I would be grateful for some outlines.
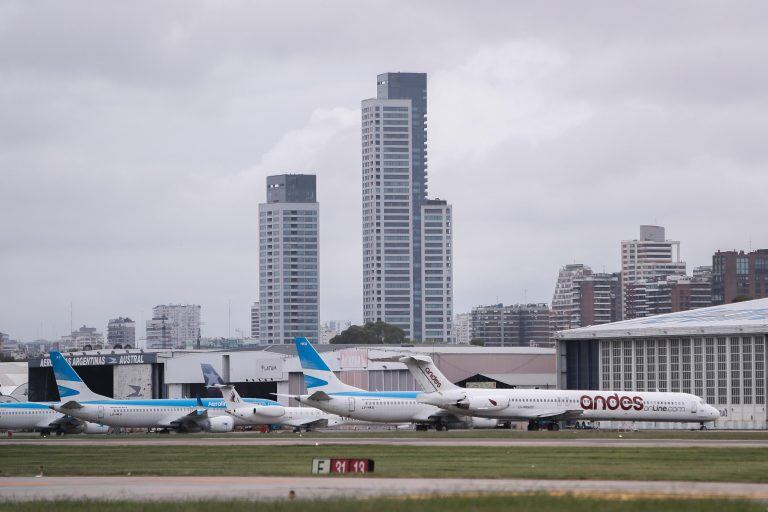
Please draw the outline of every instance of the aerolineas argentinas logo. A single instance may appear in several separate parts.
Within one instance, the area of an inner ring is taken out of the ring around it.
[[[441,387],[441,383],[439,378],[432,372],[430,368],[426,367],[424,371],[425,373],[428,377],[433,383],[436,388],[437,388]]]
[[[618,410],[616,409],[628,410],[633,409],[639,411],[644,409],[644,403],[642,397],[638,396],[619,396],[617,392],[606,397],[601,395],[590,396],[588,395],[582,395],[580,399],[580,405],[583,409],[590,410]]]

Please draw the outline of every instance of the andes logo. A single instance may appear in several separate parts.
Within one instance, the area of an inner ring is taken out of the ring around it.
[[[596,395],[593,397],[586,395],[581,396],[580,401],[580,406],[586,410],[618,410],[616,409],[628,410],[633,409],[639,411],[644,409],[644,403],[642,397],[638,396],[631,397],[627,396],[619,396],[617,392],[607,397],[600,395]]]
[[[427,367],[424,371],[428,378],[432,381],[436,388],[440,388],[441,387],[441,383],[438,377],[428,368]]]

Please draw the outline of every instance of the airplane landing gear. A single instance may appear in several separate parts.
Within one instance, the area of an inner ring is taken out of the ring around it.
[[[550,431],[560,431],[560,426],[558,422],[548,421],[530,420],[528,426],[527,431],[537,431],[542,429],[546,429]]]
[[[700,425],[700,430],[703,431],[707,429],[706,424],[705,426],[704,422],[701,422]]]

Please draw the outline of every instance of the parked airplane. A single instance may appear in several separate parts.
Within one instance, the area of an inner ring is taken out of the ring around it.
[[[417,398],[417,402],[436,406],[453,413],[461,413],[506,420],[529,420],[528,430],[537,430],[545,424],[550,430],[559,430],[559,420],[603,420],[669,422],[699,422],[703,430],[705,422],[715,421],[720,415],[719,411],[705,402],[702,398],[686,393],[591,390],[496,389],[469,389],[461,388],[452,383],[442,374],[428,355],[406,355],[382,360],[396,360],[405,364],[424,390]]]
[[[433,405],[418,402],[417,398],[421,393],[417,391],[367,391],[342,383],[329,368],[309,341],[305,338],[294,338],[302,368],[307,389],[309,394],[294,397],[300,402],[333,414],[343,415],[363,421],[385,423],[415,423],[417,430],[427,430],[431,425],[439,430],[451,428],[495,428],[498,420],[472,417],[465,412],[458,413],[441,409]]]
[[[155,428],[170,429],[187,432],[229,432],[234,428],[235,420],[224,411],[225,403],[220,399],[146,399],[130,400],[112,399],[95,393],[89,389],[76,372],[59,352],[50,352],[52,366],[61,398],[69,401],[48,405],[51,409],[85,421],[91,421],[115,427],[138,428]],[[271,400],[258,399],[246,399],[254,407],[269,407],[280,404]]]
[[[207,386],[219,388],[225,401],[225,411],[241,423],[251,425],[277,425],[291,427],[296,431],[332,426],[356,422],[348,418],[344,418],[334,414],[330,414],[313,407],[290,407],[279,405],[263,407],[255,407],[242,399],[233,385],[226,385],[211,364],[203,363],[201,367]]]
[[[80,420],[65,414],[51,410],[50,406],[56,404],[52,402],[10,402],[8,403],[0,403],[0,430],[20,430],[39,431],[43,436],[53,433],[57,435],[86,433],[87,434],[106,434],[110,426]]]

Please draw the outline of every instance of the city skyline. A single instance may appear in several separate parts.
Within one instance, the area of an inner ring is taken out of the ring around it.
[[[249,331],[251,302],[258,299],[258,203],[266,200],[262,189],[266,176],[305,168],[317,173],[318,197],[322,197],[320,317],[361,321],[360,98],[370,96],[372,76],[389,71],[426,72],[429,77],[429,188],[452,203],[454,227],[454,313],[466,312],[478,304],[550,302],[559,267],[571,262],[586,263],[596,272],[620,270],[620,240],[634,239],[638,224],[664,225],[669,239],[679,240],[688,269],[711,264],[714,252],[768,247],[759,206],[768,181],[763,135],[768,129],[768,79],[762,65],[768,49],[760,22],[766,8],[757,2],[734,7],[690,4],[508,6],[503,3],[483,12],[463,4],[398,4],[410,14],[398,17],[397,8],[338,3],[324,12],[286,7],[137,5],[115,17],[115,4],[95,6],[74,2],[67,5],[10,3],[0,8],[6,21],[0,35],[0,70],[7,79],[0,95],[0,114],[5,120],[0,155],[0,330],[16,339],[57,338],[70,333],[70,323],[105,328],[109,319],[127,315],[137,323],[137,339],[156,303],[201,303],[203,337]],[[334,38],[281,38],[284,28],[317,27],[320,20]],[[399,23],[401,39],[387,38],[387,26]],[[341,11],[356,19],[378,19],[374,27],[343,18]]]

